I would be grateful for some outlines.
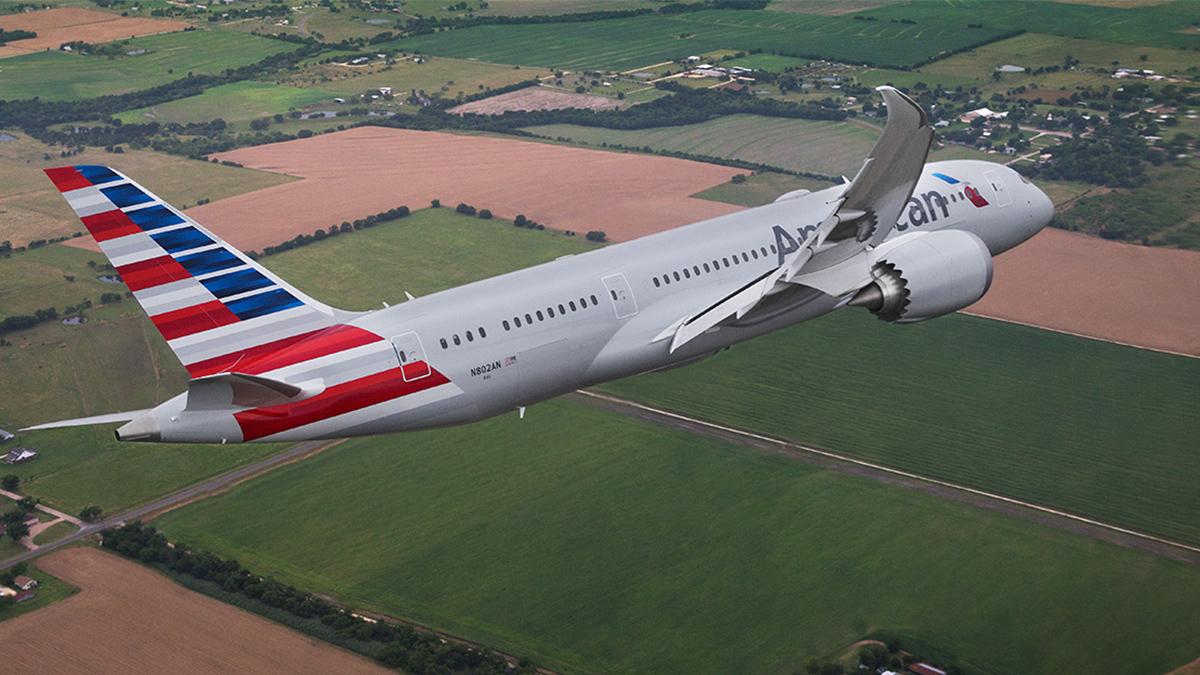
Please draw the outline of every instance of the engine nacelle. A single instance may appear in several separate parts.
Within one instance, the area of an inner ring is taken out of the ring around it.
[[[887,242],[875,249],[875,261],[872,271],[875,280],[856,294],[849,304],[866,307],[883,320],[900,323],[916,322],[936,317],[967,307],[982,298],[990,286],[993,270],[992,257],[984,242],[974,234],[959,230],[941,230],[907,235]]]

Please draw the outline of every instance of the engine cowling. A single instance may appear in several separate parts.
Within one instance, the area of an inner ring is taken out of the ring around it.
[[[856,294],[849,305],[865,307],[883,320],[900,323],[923,321],[967,307],[982,298],[990,286],[993,270],[992,257],[984,242],[974,234],[959,230],[942,230],[908,235],[888,242],[877,248],[872,273],[875,280]]]

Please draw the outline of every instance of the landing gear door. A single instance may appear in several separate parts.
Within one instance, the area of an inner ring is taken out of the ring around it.
[[[391,342],[399,361],[403,378],[407,383],[427,377],[431,374],[431,368],[427,360],[423,346],[417,333],[411,331],[391,338]]]
[[[615,273],[602,278],[602,281],[613,304],[616,318],[621,319],[636,315],[638,311],[637,303],[627,279],[623,273]]]
[[[1012,203],[1012,198],[1003,180],[996,171],[987,171],[983,174],[991,187],[992,187],[997,205],[1001,207],[1007,206]]]

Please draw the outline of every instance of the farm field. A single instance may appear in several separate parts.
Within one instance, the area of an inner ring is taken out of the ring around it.
[[[568,138],[576,142],[596,146],[604,144],[669,151],[754,162],[793,171],[803,171],[833,176],[854,175],[881,132],[873,125],[859,121],[837,122],[737,114],[695,124],[634,130],[622,130],[561,124],[530,127],[525,130],[549,138]],[[945,149],[930,151],[930,161],[970,158],[987,159],[988,155],[968,148],[948,145]]]
[[[996,39],[1003,31],[990,28],[966,28],[967,20],[954,24],[933,20],[922,26],[883,22],[859,22],[846,17],[763,11],[707,10],[673,15],[643,16],[584,23],[489,25],[413,37],[387,44],[438,55],[569,69],[598,69],[620,71],[719,49],[756,49],[876,65],[912,66],[944,50],[955,50]]]
[[[1189,623],[1200,594],[1200,570],[920,493],[814,468],[803,463],[628,419],[565,401],[532,407],[524,421],[512,415],[467,427],[352,441],[303,463],[290,465],[155,521],[170,537],[209,549],[290,583],[533,657],[544,665],[569,672],[674,673],[715,672],[795,672],[809,659],[830,654],[878,629],[921,641],[981,671],[998,673],[1163,672],[1194,658],[1200,643]]]
[[[496,115],[509,111],[552,110],[571,108],[594,110],[613,110],[629,107],[628,103],[609,97],[570,92],[540,86],[526,88],[466,103],[450,108],[447,112],[454,114],[462,113]]]
[[[1200,469],[1191,459],[1200,423],[1191,406],[1200,395],[1200,360],[1144,351],[965,316],[951,316],[915,326],[889,326],[864,313],[838,313],[743,345],[692,367],[605,384],[605,391],[705,418],[787,438],[902,469],[1043,504],[1193,544],[1200,543],[1200,497],[1194,489]]]
[[[333,64],[314,64],[300,71],[281,78],[279,83],[314,88],[343,96],[359,94],[382,87],[392,87],[398,97],[403,98],[412,90],[424,91],[432,95],[439,92],[443,97],[452,98],[460,94],[474,94],[484,89],[497,88],[551,74],[547,70],[456,59],[426,56],[421,64],[407,58],[387,66],[348,66]]]
[[[52,101],[74,100],[145,89],[185,77],[188,73],[209,74],[252,63],[274,54],[295,49],[288,43],[226,30],[198,30],[137,38],[127,42],[130,51],[147,50],[145,54],[113,58],[48,51],[0,60],[0,95],[9,100],[37,98]]]
[[[402,205],[419,208],[438,198],[449,207],[463,201],[507,219],[520,214],[558,229],[581,232],[600,228],[617,241],[733,211],[735,207],[688,197],[698,191],[729,180],[738,169],[670,158],[608,152],[500,138],[372,127],[363,127],[317,137],[219,153],[214,157],[305,178],[293,185],[283,185],[197,207],[188,213],[242,249],[259,249],[329,225]],[[145,187],[155,190],[152,180]]]
[[[182,123],[204,121],[220,118],[230,123],[245,122],[322,102],[332,105],[335,93],[313,88],[304,88],[253,81],[243,81],[210,88],[201,94],[145,108],[127,111],[115,116],[125,123],[144,123],[152,121],[163,123]]]
[[[153,152],[128,149],[122,154],[109,153],[97,148],[90,148],[68,159],[59,157],[60,148],[48,146],[21,134],[14,132],[15,141],[0,142],[0,182],[4,187],[0,200],[0,241],[10,240],[14,246],[21,246],[33,240],[67,236],[84,229],[58,191],[42,172],[44,168],[73,164],[99,164],[111,166],[150,186],[162,197],[180,208],[187,208],[202,199],[218,200],[231,196],[289,182],[292,177],[278,173],[232,167]],[[7,310],[0,306],[0,314]]]
[[[48,49],[57,50],[63,43],[78,41],[96,44],[138,36],[179,31],[190,25],[180,21],[124,17],[105,12],[75,7],[63,7],[41,11],[4,15],[0,15],[0,28],[8,31],[23,30],[36,32],[36,37],[5,43],[5,53],[18,52],[34,52]]]
[[[153,570],[90,547],[76,547],[52,553],[39,563],[44,569],[81,588],[75,597],[30,614],[0,623],[0,638],[9,644],[21,644],[23,648],[8,655],[5,663],[16,672],[96,672],[100,671],[201,673],[206,672],[264,672],[283,669],[291,673],[391,673],[373,662],[179,586]]]
[[[964,25],[968,23],[980,23],[994,30],[1003,31],[1032,29],[1062,37],[1181,49],[1192,49],[1200,45],[1200,34],[1187,31],[1195,17],[1195,6],[1187,0],[1156,5],[1128,8],[1043,2],[996,3],[985,0],[930,0],[926,1],[891,4],[863,12],[864,16],[876,17],[880,23],[906,19],[923,26]]]

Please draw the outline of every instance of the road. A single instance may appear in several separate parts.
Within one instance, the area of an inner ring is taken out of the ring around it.
[[[244,481],[288,463],[302,459],[322,451],[340,442],[339,440],[325,440],[300,443],[272,456],[244,466],[195,484],[152,501],[110,516],[96,523],[84,524],[80,530],[54,542],[40,546],[36,549],[23,552],[0,563],[0,569],[26,561],[59,548],[71,545],[101,530],[173,509],[194,500],[226,489]]]
[[[593,391],[581,390],[570,394],[566,398],[641,420],[778,454],[836,471],[921,491],[954,501],[1026,519],[1048,526],[1200,566],[1200,548],[1033,503],[873,463],[821,449],[699,419]]]

